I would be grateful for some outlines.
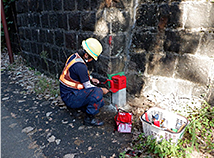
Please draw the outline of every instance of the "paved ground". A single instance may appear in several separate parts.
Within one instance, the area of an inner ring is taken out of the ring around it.
[[[105,125],[101,127],[92,127],[83,125],[83,116],[75,119],[65,108],[53,105],[51,105],[51,101],[43,100],[38,99],[35,94],[26,94],[26,91],[20,86],[15,84],[14,81],[9,80],[7,72],[3,71],[1,74],[1,137],[2,144],[1,153],[1,158],[38,158],[42,157],[53,158],[102,158],[119,157],[120,149],[130,143],[132,135],[130,134],[121,134],[117,132],[114,132],[114,123],[113,118],[116,113],[103,108],[98,117],[103,118],[105,122]]]

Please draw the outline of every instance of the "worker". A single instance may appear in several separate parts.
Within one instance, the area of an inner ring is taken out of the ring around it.
[[[60,94],[62,99],[67,107],[74,110],[79,109],[85,113],[84,122],[85,125],[100,126],[104,124],[104,123],[96,118],[95,117],[96,114],[99,113],[99,109],[104,106],[103,94],[106,94],[110,91],[106,88],[97,87],[96,85],[99,84],[99,80],[94,78],[90,76],[88,72],[87,63],[93,60],[97,61],[98,57],[101,53],[103,49],[101,43],[97,39],[93,38],[89,38],[82,41],[82,47],[75,53],[70,56],[67,60],[64,68],[60,77]]]

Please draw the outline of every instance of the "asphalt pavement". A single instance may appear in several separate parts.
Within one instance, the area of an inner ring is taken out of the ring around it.
[[[1,74],[1,158],[44,158],[42,157],[50,158],[108,158],[119,157],[122,148],[128,145],[127,144],[131,142],[132,136],[131,134],[125,134],[114,132],[114,117],[116,112],[103,107],[97,117],[105,121],[105,125],[100,127],[84,126],[83,123],[84,114],[77,118],[75,117],[63,106],[52,105],[50,100],[41,99],[37,98],[36,94],[27,94],[25,89],[19,85],[15,84],[15,81],[10,79],[6,69]]]

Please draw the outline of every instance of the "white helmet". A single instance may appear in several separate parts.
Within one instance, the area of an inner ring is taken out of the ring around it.
[[[87,39],[82,41],[82,46],[85,51],[92,57],[96,60],[97,60],[99,55],[100,55],[103,50],[101,43],[96,39],[94,38],[89,38]]]

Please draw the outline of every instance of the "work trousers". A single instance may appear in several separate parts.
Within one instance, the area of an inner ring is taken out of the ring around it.
[[[103,93],[102,89],[97,87],[93,87],[91,88],[79,90],[75,90],[70,93],[66,98],[62,98],[66,105],[67,106],[71,108],[77,109],[81,109],[82,111],[92,115],[97,115],[95,114],[99,113],[99,109],[104,106]]]

